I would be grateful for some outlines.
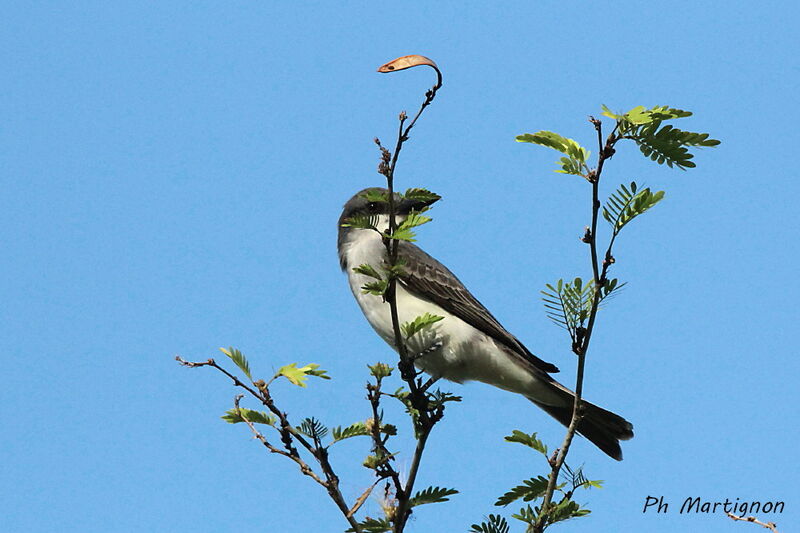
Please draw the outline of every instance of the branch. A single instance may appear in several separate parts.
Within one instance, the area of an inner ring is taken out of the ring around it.
[[[302,473],[310,477],[319,484],[327,489],[327,485],[308,465],[301,457],[280,449],[269,443],[263,434],[259,432],[253,423],[247,419],[245,415],[240,408],[240,401],[245,395],[239,394],[234,399],[235,409],[239,415],[249,427],[254,435],[270,452],[278,454],[288,458],[292,460],[298,464]]]
[[[777,524],[770,522],[765,523],[760,521],[753,516],[744,517],[740,516],[737,516],[730,512],[726,512],[728,517],[735,521],[743,521],[757,524],[776,533],[779,533],[777,529]]]
[[[414,362],[406,347],[401,330],[396,299],[397,277],[391,274],[384,297],[390,308],[395,343],[400,357],[398,366],[402,378],[409,386],[409,400],[412,406],[418,413],[415,422],[417,437],[417,444],[408,478],[404,486],[395,483],[397,506],[393,520],[395,533],[402,533],[411,512],[409,504],[427,438],[436,422],[441,418],[441,407],[431,410],[426,393],[427,387],[423,386],[414,367]],[[378,139],[375,140],[382,152],[382,163],[379,167],[379,172],[386,177],[388,193],[389,213],[389,226],[388,235],[392,235],[397,228],[394,188],[394,176],[400,152],[408,139],[410,132],[425,109],[431,104],[442,85],[442,74],[433,62],[419,56],[405,56],[409,58],[420,58],[426,61],[400,67],[407,68],[416,64],[425,64],[433,67],[437,73],[437,83],[425,93],[425,98],[413,119],[407,123],[408,117],[405,111],[399,113],[399,127],[394,151],[389,159],[389,152],[383,147]],[[396,266],[398,259],[398,240],[384,236],[384,243],[389,259],[390,266]],[[378,69],[384,73],[395,69],[386,67],[406,59],[399,58]]]
[[[370,430],[374,452],[387,459],[383,464],[376,468],[379,478],[375,483],[376,484],[385,478],[390,478],[395,488],[396,492],[401,493],[403,489],[402,483],[398,472],[394,469],[389,460],[392,456],[391,452],[386,448],[386,441],[388,437],[381,437],[381,427],[382,417],[380,411],[380,403],[382,378],[376,376],[376,383],[374,386],[367,382],[367,398],[371,404],[373,424]]]
[[[271,397],[267,383],[260,381],[252,382],[258,389],[254,389],[220,366],[212,359],[202,362],[193,362],[184,360],[180,356],[176,356],[176,360],[183,366],[194,368],[208,366],[216,369],[230,378],[236,387],[241,387],[257,399],[277,417],[280,424],[277,430],[280,434],[285,450],[280,449],[270,444],[266,439],[243,414],[238,406],[243,395],[238,395],[234,401],[237,411],[253,432],[255,437],[271,452],[287,457],[299,465],[301,472],[310,477],[325,488],[331,498],[343,514],[355,533],[361,533],[360,525],[350,513],[350,509],[339,489],[339,481],[328,458],[327,449],[317,443],[309,443],[295,428],[289,421],[288,415],[277,407]],[[325,482],[304,462],[294,444],[295,440],[317,460],[325,478]]]
[[[589,171],[586,177],[592,186],[592,218],[591,227],[587,230],[583,240],[589,243],[594,283],[594,291],[591,308],[586,329],[578,328],[573,344],[573,349],[578,359],[572,416],[563,441],[554,459],[550,459],[551,469],[548,479],[548,485],[544,495],[540,513],[534,525],[534,533],[541,533],[547,527],[550,507],[560,471],[564,463],[573,439],[583,415],[582,400],[585,360],[591,338],[608,268],[612,264],[611,255],[612,239],[606,252],[606,258],[600,269],[597,250],[597,222],[601,204],[599,200],[599,183],[605,161],[614,155],[614,145],[617,141],[616,126],[603,144],[602,122],[590,116],[590,121],[596,129],[598,142],[598,164],[596,169]]]

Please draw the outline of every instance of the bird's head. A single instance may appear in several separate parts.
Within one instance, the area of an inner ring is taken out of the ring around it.
[[[340,235],[343,230],[363,230],[361,226],[352,222],[368,219],[372,225],[382,233],[389,228],[389,213],[388,190],[380,187],[371,187],[358,192],[346,202],[339,220],[339,227]],[[422,211],[441,198],[437,195],[430,193],[404,197],[395,192],[394,197],[395,218],[398,225],[403,222],[409,213]]]

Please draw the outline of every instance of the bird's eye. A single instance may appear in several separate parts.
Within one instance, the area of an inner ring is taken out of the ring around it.
[[[377,210],[378,206],[379,205],[375,202],[370,202],[367,207],[369,211],[374,212]]]

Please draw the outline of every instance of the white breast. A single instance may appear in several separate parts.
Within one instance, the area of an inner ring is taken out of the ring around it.
[[[398,284],[397,289],[398,318],[401,324],[412,321],[418,316],[429,313],[445,317],[423,333],[413,336],[408,348],[416,353],[424,351],[428,352],[417,361],[417,366],[432,375],[458,382],[477,380],[516,392],[527,391],[532,384],[532,375],[517,364],[486,335],[469,324],[433,303],[415,295]],[[379,235],[371,230],[352,231],[343,245],[347,261],[347,272],[351,290],[363,313],[374,330],[389,344],[394,348],[394,336],[389,305],[379,296],[363,293],[361,287],[374,279],[367,276],[353,272],[351,268],[364,264],[371,264],[379,273],[387,257],[385,247]],[[429,350],[433,345],[439,345],[439,349]]]

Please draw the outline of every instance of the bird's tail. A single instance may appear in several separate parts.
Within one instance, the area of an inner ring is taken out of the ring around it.
[[[606,454],[618,461],[623,460],[619,440],[629,440],[634,436],[632,424],[620,416],[586,401],[583,401],[583,417],[577,428],[577,432],[584,436]],[[572,416],[574,397],[574,393],[554,382],[558,391],[558,395],[564,400],[561,406],[548,405],[529,397],[530,400],[565,426],[569,425]]]

